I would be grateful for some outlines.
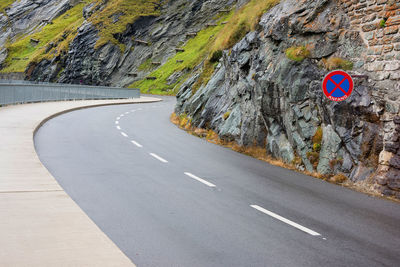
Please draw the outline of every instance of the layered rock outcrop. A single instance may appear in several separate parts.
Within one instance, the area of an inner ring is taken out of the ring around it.
[[[200,75],[195,75],[182,86],[177,96],[178,101],[176,112],[191,117],[193,126],[213,129],[224,139],[233,140],[244,146],[264,146],[270,155],[289,163],[296,162],[298,168],[327,175],[342,173],[355,182],[362,181],[372,183],[384,194],[400,197],[400,142],[399,138],[400,126],[399,106],[400,82],[399,22],[400,8],[398,1],[383,0],[345,1],[323,0],[313,1],[284,0],[262,16],[259,30],[250,33],[229,51],[225,51],[222,59],[210,81],[195,92],[193,86]],[[343,59],[353,62],[352,74],[355,84],[353,94],[343,102],[333,102],[323,95],[321,85],[323,79],[330,69],[341,67],[330,64]],[[308,57],[301,61],[290,60],[285,53],[289,47],[304,46],[309,52]]]
[[[166,62],[168,58],[176,54],[176,48],[191,38],[187,33],[195,33],[206,27],[208,23],[213,22],[220,10],[231,8],[238,1],[232,0],[221,0],[217,1],[207,0],[198,0],[192,1],[176,0],[174,1],[161,1],[159,16],[145,16],[138,19],[133,23],[128,25],[124,32],[115,36],[125,48],[121,51],[120,46],[110,42],[98,48],[94,47],[99,37],[96,27],[90,23],[89,19],[80,27],[76,36],[70,44],[68,51],[59,56],[44,60],[29,66],[27,73],[30,80],[53,81],[68,83],[80,83],[100,85],[126,86],[136,81],[145,79],[150,71],[139,67],[148,59],[161,65]],[[88,4],[83,11],[85,18],[89,18],[94,8],[93,4]]]
[[[16,1],[8,7],[4,13],[0,13],[0,65],[3,63],[7,56],[6,43],[15,41],[17,36],[28,34],[38,30],[55,18],[62,14],[71,7],[72,2],[76,2],[78,1],[62,0],[19,0],[21,1]]]

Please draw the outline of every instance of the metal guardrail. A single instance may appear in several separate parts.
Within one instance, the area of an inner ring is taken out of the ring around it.
[[[0,105],[4,105],[39,102],[77,100],[89,100],[112,99],[140,98],[140,91],[137,89],[127,89],[111,87],[90,86],[66,84],[39,83],[35,83],[24,81],[14,81],[0,80]]]

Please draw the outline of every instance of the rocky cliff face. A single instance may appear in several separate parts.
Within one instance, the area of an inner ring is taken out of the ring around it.
[[[194,126],[213,129],[222,138],[235,141],[244,146],[256,145],[266,147],[268,154],[289,163],[296,163],[298,169],[329,175],[343,173],[353,182],[371,183],[384,194],[400,197],[400,110],[400,55],[399,46],[400,2],[387,0],[343,1],[323,0],[313,1],[283,0],[262,16],[259,30],[250,33],[229,51],[224,51],[223,57],[209,82],[195,92],[193,86],[200,75],[195,75],[182,85],[178,94],[177,114],[189,115]],[[324,77],[330,70],[341,68],[349,61],[353,62],[354,91],[350,98],[338,103],[328,99],[322,94],[321,84]],[[308,52],[304,60],[293,60],[287,54],[288,48],[300,47]]]
[[[31,63],[27,71],[27,77],[32,80],[53,81],[68,83],[82,83],[100,85],[126,86],[136,81],[144,79],[149,73],[149,69],[139,68],[147,59],[162,65],[167,59],[176,54],[176,49],[190,38],[187,34],[197,32],[206,27],[208,23],[212,22],[220,10],[231,8],[237,2],[232,0],[207,1],[203,0],[190,1],[182,0],[161,1],[157,9],[158,15],[142,16],[131,24],[127,25],[124,31],[113,36],[118,40],[119,44],[109,42],[98,48],[96,46],[99,36],[97,27],[91,23],[91,17],[96,11],[103,9],[102,5],[94,6],[92,2],[84,7],[83,12],[85,19],[69,46],[68,50],[58,56],[47,58],[38,62]],[[118,15],[114,18],[118,21]]]
[[[7,57],[7,50],[5,46],[7,42],[11,42],[15,41],[17,36],[31,33],[49,23],[53,19],[62,14],[71,7],[72,1],[68,0],[23,0],[19,1],[16,1],[9,6],[4,13],[0,13],[0,66]]]
[[[79,83],[103,85],[126,86],[144,79],[154,68],[141,68],[146,61],[157,62],[153,67],[165,64],[166,60],[177,53],[176,49],[193,37],[190,33],[197,33],[209,24],[214,24],[221,12],[243,4],[248,0],[197,0],[193,1],[181,0],[157,0],[151,1],[111,0],[107,1],[97,0],[18,0],[7,7],[4,11],[0,10],[0,72],[25,72],[26,79],[33,80],[69,83]]]

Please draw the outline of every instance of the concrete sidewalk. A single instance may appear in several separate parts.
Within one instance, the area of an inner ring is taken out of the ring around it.
[[[39,160],[34,148],[33,137],[34,131],[45,120],[57,114],[71,110],[91,106],[114,104],[141,103],[159,101],[159,99],[147,97],[141,97],[140,99],[126,100],[114,100],[55,102],[0,107],[0,266],[135,266],[120,250],[90,219],[64,191]]]

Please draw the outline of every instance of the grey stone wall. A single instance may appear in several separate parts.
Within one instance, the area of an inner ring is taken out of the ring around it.
[[[342,6],[347,13],[351,20],[351,28],[359,31],[364,41],[368,48],[365,58],[365,70],[371,78],[371,82],[377,91],[373,93],[377,99],[383,99],[385,107],[384,112],[380,119],[383,127],[383,149],[380,154],[379,159],[379,166],[375,176],[378,188],[385,194],[393,194],[400,198],[400,118],[399,114],[400,108],[400,1],[396,0],[342,0]]]

